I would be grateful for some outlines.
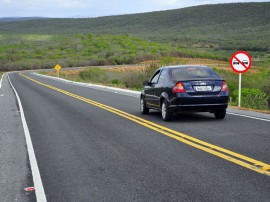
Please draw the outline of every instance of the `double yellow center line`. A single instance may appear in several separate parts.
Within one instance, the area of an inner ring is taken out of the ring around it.
[[[84,102],[98,107],[137,123],[155,131],[179,141],[186,144],[201,150],[219,157],[226,160],[244,167],[254,171],[265,175],[270,176],[270,165],[268,164],[254,159],[240,154],[223,148],[203,141],[185,134],[179,132],[157,124],[155,123],[133,115],[117,109],[89,99],[49,85],[38,81],[31,78],[27,76],[20,74],[22,76],[34,82],[35,83],[74,98],[80,100]]]

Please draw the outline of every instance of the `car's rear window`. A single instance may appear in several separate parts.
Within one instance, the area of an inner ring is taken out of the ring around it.
[[[170,69],[169,74],[174,81],[182,80],[197,79],[205,78],[210,79],[220,79],[220,77],[211,69],[207,67],[181,67],[179,68],[174,68]]]

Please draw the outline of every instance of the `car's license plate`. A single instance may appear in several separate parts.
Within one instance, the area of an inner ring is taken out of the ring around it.
[[[198,91],[212,91],[212,87],[210,86],[195,86],[195,90]]]

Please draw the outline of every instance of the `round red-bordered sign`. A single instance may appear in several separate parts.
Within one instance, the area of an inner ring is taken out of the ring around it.
[[[230,60],[230,64],[232,69],[237,73],[243,73],[249,70],[252,64],[252,60],[250,55],[247,52],[243,51],[238,51],[233,54]]]

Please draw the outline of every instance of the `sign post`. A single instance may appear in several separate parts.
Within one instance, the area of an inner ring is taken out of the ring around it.
[[[239,52],[235,52],[231,57],[230,62],[231,67],[233,70],[234,71],[239,74],[239,84],[238,103],[238,107],[241,107],[241,91],[242,73],[243,73],[249,70],[251,66],[252,62],[251,57],[247,52],[241,51],[237,51]]]
[[[54,67],[57,72],[58,77],[59,79],[59,72],[61,68],[62,67],[58,64]]]
[[[238,106],[240,109],[241,105],[241,87],[242,77],[242,73],[239,73],[239,88],[238,95],[239,93],[238,98]]]

